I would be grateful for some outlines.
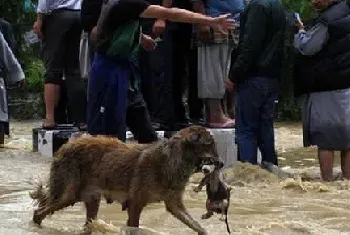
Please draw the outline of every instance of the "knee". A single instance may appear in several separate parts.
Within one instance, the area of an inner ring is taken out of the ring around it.
[[[45,75],[45,77],[44,84],[46,85],[47,84],[62,85],[63,81],[63,78],[61,73],[49,72]]]

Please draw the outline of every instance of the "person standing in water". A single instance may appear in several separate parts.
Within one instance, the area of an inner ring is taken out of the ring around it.
[[[327,0],[311,0],[312,4],[319,14],[315,21],[311,24],[306,26],[300,21],[297,22],[298,32],[295,36],[294,45],[298,52],[295,67],[295,95],[298,96],[304,95],[305,100],[302,119],[303,123],[304,145],[306,147],[313,145],[317,145],[322,180],[329,181],[333,180],[333,171],[334,151],[341,151],[341,167],[344,179],[350,179],[350,63],[350,9],[349,4],[343,1]]]

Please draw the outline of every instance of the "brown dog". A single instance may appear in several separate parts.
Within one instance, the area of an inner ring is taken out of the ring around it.
[[[80,201],[84,201],[87,212],[86,222],[96,219],[100,203],[101,196],[108,195],[107,200],[112,201],[116,200],[126,208],[128,213],[127,226],[138,227],[141,213],[146,204],[164,201],[167,211],[201,235],[208,234],[198,222],[191,217],[184,206],[182,197],[189,178],[194,172],[199,172],[207,159],[211,159],[215,162],[220,162],[213,137],[204,127],[196,126],[191,126],[176,133],[172,138],[147,145],[133,144],[127,144],[115,139],[100,137],[90,137],[75,139],[62,146],[55,156],[51,168],[48,191],[44,192],[43,187],[39,187],[36,192],[31,193],[31,197],[37,200],[39,207],[34,211],[33,220],[38,226],[46,216]]]

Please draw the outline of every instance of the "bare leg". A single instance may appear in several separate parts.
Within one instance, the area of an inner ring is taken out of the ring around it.
[[[348,151],[342,151],[341,154],[341,163],[342,175],[344,179],[350,180],[350,150],[346,150]]]
[[[209,126],[216,127],[233,127],[235,122],[231,119],[225,116],[225,115],[222,108],[221,101],[220,99],[206,99],[205,106],[206,104],[207,116],[207,122]]]
[[[168,200],[165,203],[166,209],[175,217],[181,221],[200,235],[207,235],[207,233],[203,227],[195,220],[189,215],[180,199],[176,197]]]
[[[46,110],[46,117],[44,125],[45,127],[49,127],[54,125],[55,123],[54,112],[55,108],[59,101],[60,95],[60,86],[55,84],[45,84],[44,87],[45,104]]]
[[[326,181],[332,181],[333,179],[333,169],[334,153],[333,151],[325,150],[320,150],[319,148],[318,152],[318,156],[320,165],[321,175],[323,180]]]
[[[235,110],[234,101],[235,95],[235,91],[231,91],[233,92],[227,92],[226,95],[226,102],[227,114],[229,118],[234,119],[235,117]]]

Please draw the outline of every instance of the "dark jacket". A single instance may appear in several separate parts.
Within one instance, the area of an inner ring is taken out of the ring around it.
[[[326,44],[320,52],[312,56],[304,56],[299,53],[296,57],[294,73],[295,96],[299,96],[306,93],[324,91],[328,91],[349,88],[350,86],[350,8],[348,4],[344,2],[336,1],[323,12],[318,17],[311,26],[321,22],[327,25],[328,29],[329,38]]]
[[[101,11],[103,0],[84,0],[82,1],[81,12],[81,18],[83,30],[90,33],[94,26],[96,26]]]
[[[230,77],[232,81],[238,83],[243,81],[249,77],[260,76],[275,78],[279,78],[281,71],[281,67],[283,55],[284,33],[286,22],[286,17],[284,9],[281,2],[278,0],[252,0],[247,6],[242,15],[241,20],[240,42],[238,48],[238,54],[231,68]]]

